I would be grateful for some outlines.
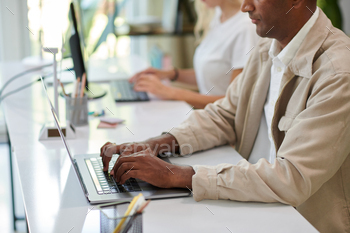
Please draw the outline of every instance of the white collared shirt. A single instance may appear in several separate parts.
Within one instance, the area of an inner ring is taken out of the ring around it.
[[[262,118],[260,127],[258,133],[257,139],[263,137],[262,135],[268,135],[269,145],[265,143],[262,146],[258,139],[254,145],[249,162],[257,162],[258,158],[263,158],[267,159],[270,163],[274,163],[276,156],[276,152],[275,145],[273,140],[271,128],[272,120],[274,115],[275,105],[278,98],[280,94],[281,88],[281,81],[287,67],[297,52],[300,46],[315,23],[319,15],[319,10],[318,6],[313,15],[297,34],[288,44],[281,52],[278,42],[274,38],[269,51],[269,55],[272,59],[271,76],[268,96],[267,97],[264,108],[264,114]],[[265,127],[263,124],[266,123]]]

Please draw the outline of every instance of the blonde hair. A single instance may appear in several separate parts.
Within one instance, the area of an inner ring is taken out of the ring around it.
[[[209,31],[210,24],[215,14],[215,10],[216,9],[207,7],[205,3],[204,3],[200,0],[195,0],[195,8],[197,15],[197,21],[194,30],[195,37],[196,41],[195,40],[196,45],[199,45]]]
[[[210,8],[204,3],[200,0],[195,0],[195,8],[197,15],[197,20],[196,24],[194,28],[194,33],[196,41],[195,40],[196,45],[199,45],[203,39],[204,39],[208,32],[210,27],[210,24],[215,14],[215,8]],[[227,0],[233,3],[241,4],[244,0]]]

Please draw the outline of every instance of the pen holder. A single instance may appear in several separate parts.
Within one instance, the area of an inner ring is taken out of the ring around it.
[[[120,221],[124,221],[124,225],[119,233],[141,233],[143,232],[142,223],[142,213],[140,214],[136,214],[118,218],[114,218],[112,219],[101,213],[100,216],[100,232],[103,233],[113,233],[116,227],[119,223]]]
[[[89,96],[85,95],[82,97],[73,98],[69,96],[65,96],[66,102],[66,120],[68,121],[75,126],[81,126],[88,125],[88,97]]]

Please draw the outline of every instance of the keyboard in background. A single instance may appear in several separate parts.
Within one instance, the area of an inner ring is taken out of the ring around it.
[[[133,90],[133,84],[129,83],[130,82],[126,79],[119,79],[121,80],[116,80],[111,82],[111,88],[112,94],[116,102],[128,102],[145,101],[149,101],[149,98],[146,92],[137,92]]]

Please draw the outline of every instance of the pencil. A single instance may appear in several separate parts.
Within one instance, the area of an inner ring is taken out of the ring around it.
[[[124,216],[128,216],[132,209],[136,203],[139,197],[142,196],[141,192],[138,196],[134,197],[129,206],[128,207],[127,211],[125,212]],[[117,233],[120,232],[121,229],[126,219],[124,218],[122,219],[121,219],[117,226],[114,230],[113,233]]]
[[[147,201],[142,204],[142,206],[140,206],[136,212],[127,223],[125,227],[122,232],[125,233],[123,232],[128,232],[128,231],[137,217],[138,215],[142,213],[142,211],[146,208],[150,201],[150,200]]]
[[[86,83],[86,74],[84,73],[82,77],[81,87],[80,92],[80,97],[82,98],[84,96],[84,92]]]
[[[77,98],[78,96],[80,81],[80,77],[78,77],[77,80],[75,88],[75,94],[74,98]]]
[[[66,96],[68,96],[66,93],[63,85],[60,81],[59,79],[58,81],[62,89],[63,94]]]
[[[147,201],[138,209],[136,213],[139,214],[143,213],[142,212],[147,206],[150,202],[150,200]]]

